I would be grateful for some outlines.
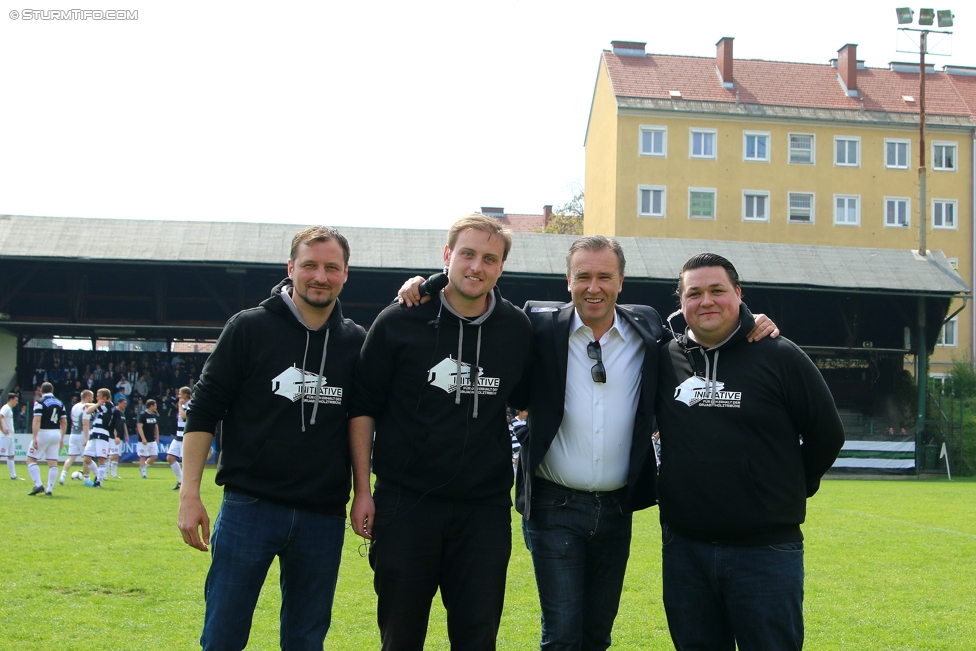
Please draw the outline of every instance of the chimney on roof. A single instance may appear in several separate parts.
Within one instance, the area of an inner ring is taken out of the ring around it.
[[[858,64],[856,56],[856,44],[847,44],[838,51],[838,60],[837,65],[839,78],[847,95],[853,97],[858,97],[857,82],[857,74]]]
[[[491,207],[481,206],[481,213],[487,216],[498,218],[502,218],[505,216],[504,207]]]
[[[543,210],[543,226],[547,225],[552,215],[552,211],[553,205],[544,205]]]
[[[724,87],[728,89],[733,88],[733,37],[723,37],[716,43],[717,49],[717,57],[716,55],[718,73]]]
[[[644,42],[616,41],[611,41],[612,53],[619,56],[638,56],[642,57],[646,55],[645,49],[646,43]]]

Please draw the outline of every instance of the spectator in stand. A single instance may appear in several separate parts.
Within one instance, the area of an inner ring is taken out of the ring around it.
[[[149,395],[150,388],[147,379],[146,373],[141,373],[136,380],[133,385],[133,391],[138,393],[143,396]]]
[[[133,389],[132,385],[127,378],[123,376],[116,384],[116,388],[118,388],[120,393],[127,397],[131,394]]]
[[[27,404],[21,404],[16,415],[15,422],[16,432],[27,433],[28,411]],[[21,392],[17,392],[19,396]]]

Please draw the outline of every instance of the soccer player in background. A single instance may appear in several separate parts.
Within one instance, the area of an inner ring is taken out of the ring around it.
[[[93,397],[92,391],[86,389],[80,393],[80,401],[71,407],[71,427],[68,446],[68,458],[65,462],[60,476],[59,483],[64,485],[70,469],[76,460],[78,456],[82,455],[88,440],[90,421],[90,415],[85,412],[86,406],[92,403]]]
[[[13,435],[15,430],[14,423],[14,413],[19,401],[19,395],[13,391],[8,394],[6,404],[0,407],[0,461],[5,460],[12,480],[23,480],[16,475],[14,449],[14,442]]]
[[[146,410],[139,415],[137,426],[139,441],[136,449],[140,459],[140,472],[143,479],[147,478],[147,467],[156,461],[158,454],[158,414],[155,400],[151,399],[146,401]]]
[[[171,443],[167,453],[167,461],[177,478],[177,483],[173,490],[179,490],[183,481],[182,469],[179,461],[182,457],[182,445],[185,431],[186,419],[186,411],[192,396],[192,390],[185,386],[180,388],[179,392],[176,436],[173,442]]]
[[[52,496],[57,473],[58,452],[63,442],[67,424],[66,412],[63,403],[53,396],[53,385],[49,382],[44,382],[41,386],[42,397],[33,405],[32,442],[27,452],[28,464],[28,471],[35,485],[28,495],[35,495],[42,492]],[[37,462],[46,460],[49,468],[47,486],[45,490]]]
[[[108,466],[111,478],[115,479],[119,478],[117,471],[122,442],[129,443],[129,437],[125,420],[125,412],[127,405],[127,399],[123,397],[118,400],[116,407],[117,414],[113,421],[114,430],[113,431],[114,436],[109,441],[109,449],[108,453],[109,457]]]

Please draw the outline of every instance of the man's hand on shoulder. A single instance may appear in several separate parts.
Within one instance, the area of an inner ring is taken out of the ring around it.
[[[766,337],[775,338],[780,334],[780,330],[772,320],[764,314],[754,314],[755,326],[750,332],[747,337],[747,341],[752,342],[758,341]]]
[[[419,289],[425,278],[419,276],[414,276],[406,281],[397,293],[399,303],[406,305],[407,307],[411,307],[425,303],[430,300],[430,296],[421,296]]]

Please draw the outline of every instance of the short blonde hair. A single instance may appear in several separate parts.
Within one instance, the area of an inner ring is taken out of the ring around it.
[[[503,261],[506,260],[512,245],[512,231],[507,228],[496,219],[479,213],[473,213],[460,218],[451,227],[448,233],[448,248],[453,250],[460,233],[466,230],[471,229],[486,233],[490,236],[495,234],[502,239],[504,243]]]

